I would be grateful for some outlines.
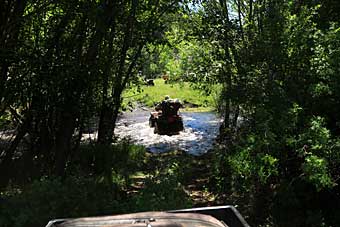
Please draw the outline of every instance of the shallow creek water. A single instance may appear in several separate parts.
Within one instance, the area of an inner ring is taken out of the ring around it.
[[[150,152],[157,153],[165,152],[173,150],[181,150],[193,155],[201,155],[210,150],[213,146],[214,141],[217,136],[221,120],[215,113],[209,112],[185,112],[181,113],[183,120],[185,130],[176,135],[171,136],[154,134],[154,129],[149,127],[148,121],[150,112],[148,111],[139,110],[131,113],[124,113],[119,119],[114,133],[121,138],[128,137],[137,144],[144,145]]]
[[[150,114],[150,110],[137,109],[135,111],[122,114],[118,119],[115,130],[115,134],[120,138],[129,137],[134,143],[145,146],[150,152],[159,153],[176,150],[181,150],[193,155],[201,155],[207,152],[211,149],[218,134],[219,127],[221,123],[221,119],[213,112],[185,112],[181,113],[185,129],[177,135],[170,136],[154,134],[154,128],[150,128],[148,122]],[[95,124],[84,133],[82,139],[83,141],[90,140],[94,141],[97,136],[97,126]],[[15,130],[10,130],[6,131],[0,131],[0,145],[13,139],[15,134]]]

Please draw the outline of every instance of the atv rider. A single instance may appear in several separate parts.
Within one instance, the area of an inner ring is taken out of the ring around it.
[[[163,101],[156,106],[155,109],[157,111],[161,111],[163,116],[169,116],[170,104],[169,104],[171,99],[169,95],[166,95]]]
[[[170,115],[178,115],[178,113],[179,109],[183,107],[183,106],[179,100],[180,99],[173,99],[175,100],[171,100],[170,103]]]
[[[159,104],[155,107],[155,110],[160,111],[162,111],[162,115],[165,117],[169,116],[178,115],[178,111],[182,106],[182,105],[178,99],[172,100],[169,95],[166,95],[164,100]]]

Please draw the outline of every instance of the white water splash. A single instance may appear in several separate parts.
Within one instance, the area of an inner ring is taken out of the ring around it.
[[[210,150],[213,146],[214,141],[218,134],[218,130],[221,122],[221,119],[216,116],[216,114],[209,112],[201,112],[197,113],[191,112],[186,112],[182,113],[185,130],[177,135],[170,136],[154,134],[154,129],[149,127],[148,122],[149,116],[149,112],[145,111],[136,111],[138,112],[127,113],[122,116],[117,123],[117,126],[115,130],[116,135],[121,138],[128,137],[137,144],[144,145],[150,152],[159,153],[174,150],[181,150],[193,155],[201,155]]]

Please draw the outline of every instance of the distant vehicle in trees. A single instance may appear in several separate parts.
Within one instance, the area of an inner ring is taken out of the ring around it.
[[[165,74],[162,76],[163,81],[164,80],[165,81],[169,80],[169,75]]]
[[[153,79],[149,79],[147,80],[146,81],[146,85],[149,86],[154,86],[155,84],[154,85],[154,80]]]

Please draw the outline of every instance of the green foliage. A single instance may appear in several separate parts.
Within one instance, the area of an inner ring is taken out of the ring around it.
[[[282,187],[278,190],[274,202],[273,207],[273,212],[275,216],[275,222],[278,223],[278,226],[285,226],[289,225],[294,226],[335,226],[327,223],[332,223],[332,221],[336,221],[336,219],[331,220],[327,218],[322,208],[323,207],[322,203],[327,201],[320,201],[316,192],[310,189],[310,185],[304,183],[301,181],[298,180],[287,183],[288,182],[282,182]],[[330,213],[333,212],[336,216],[336,212],[332,211],[331,212],[327,211]]]
[[[175,163],[169,164],[163,169],[157,170],[151,175],[144,175],[143,184],[143,188],[129,197],[125,191],[132,185],[128,178],[145,168],[145,149],[139,146],[132,145],[128,140],[114,145],[108,149],[109,153],[106,157],[110,162],[111,178],[111,183],[102,177],[107,177],[106,173],[102,174],[96,173],[85,174],[85,169],[68,167],[72,174],[65,179],[57,178],[43,178],[26,185],[25,187],[9,187],[0,194],[0,225],[4,227],[31,226],[45,226],[50,219],[106,215],[155,210],[167,210],[191,207],[191,202],[181,183],[183,179],[183,170],[180,165]],[[83,164],[88,168],[87,163],[92,160],[92,154],[99,153],[89,146],[83,146],[81,150],[83,158],[90,158]],[[103,147],[95,147],[103,152]],[[101,171],[106,171],[104,167]]]
[[[299,142],[300,144],[304,144],[308,146],[307,150],[314,154],[323,155],[327,154],[328,152],[327,150],[329,145],[331,134],[330,136],[330,131],[324,126],[325,124],[324,119],[320,117],[315,117],[311,119],[310,126],[305,131],[305,132],[300,135]]]
[[[271,177],[273,176],[277,176],[278,174],[278,159],[268,154],[264,154],[266,155],[259,155],[258,160],[258,164],[259,168],[257,172],[260,179],[260,181],[265,182]]]
[[[55,218],[74,217],[96,215],[110,214],[121,210],[121,203],[118,202],[120,192],[118,187],[109,187],[102,183],[98,183],[94,178],[88,177],[70,177],[63,181],[57,178],[53,179],[46,178],[39,181],[34,182],[22,191],[15,192],[15,189],[11,189],[8,193],[1,195],[0,224],[5,227],[10,226],[16,227],[23,226],[44,226],[50,220]]]
[[[310,126],[305,132],[300,135],[299,142],[303,148],[300,148],[300,155],[304,156],[305,160],[302,165],[302,169],[305,175],[306,180],[315,185],[316,189],[319,191],[326,188],[330,188],[335,186],[335,183],[330,174],[328,167],[328,163],[327,159],[330,161],[336,161],[329,159],[329,155],[337,151],[331,148],[333,147],[330,133],[328,129],[324,127],[324,121],[321,117],[316,117],[311,120]]]
[[[212,46],[212,58],[215,63],[220,62],[220,71],[215,78],[223,84],[222,103],[225,107],[226,128],[221,139],[224,143],[218,154],[216,176],[220,189],[231,196],[235,194],[245,199],[252,207],[250,213],[254,225],[266,224],[266,220],[274,220],[267,225],[288,226],[332,226],[333,221],[327,219],[327,212],[337,215],[335,211],[325,211],[325,208],[315,208],[328,199],[329,194],[339,193],[337,168],[339,168],[338,148],[339,132],[339,69],[339,25],[331,18],[321,14],[329,5],[338,6],[335,2],[329,3],[310,1],[299,4],[293,1],[279,1],[253,2],[231,1],[229,6],[225,0],[218,3],[207,1],[204,5],[201,15],[206,20],[201,22],[200,33],[205,35],[205,39],[209,39]],[[235,109],[240,110],[242,118],[240,127],[230,123]],[[289,206],[304,209],[303,211],[289,211]],[[336,201],[331,201],[333,209],[337,208]],[[320,196],[318,201],[312,201],[316,196]],[[273,205],[274,209],[262,209]],[[281,218],[286,214],[290,214],[289,218]],[[320,16],[328,19],[322,22]],[[288,225],[287,220],[293,220]]]
[[[315,155],[310,155],[306,158],[305,162],[302,167],[303,171],[306,175],[306,179],[314,185],[319,191],[326,188],[335,186],[334,185],[334,183],[331,177],[328,172],[327,164],[324,158],[319,158],[319,157]]]
[[[91,145],[87,144],[81,146],[80,151],[81,155],[74,161],[74,165],[69,165],[68,170],[71,174],[75,171],[85,172],[86,173],[94,171],[100,180],[111,184],[113,183],[118,184],[122,187],[128,185],[130,181],[130,176],[139,171],[145,165],[146,159],[146,149],[142,146],[132,144],[131,141],[125,139],[116,143],[112,145]],[[93,170],[89,169],[89,168],[93,167]]]
[[[10,127],[11,123],[10,116],[7,112],[7,114],[4,114],[0,116],[0,130],[6,130],[6,128]]]

